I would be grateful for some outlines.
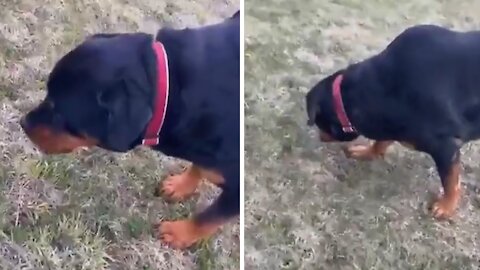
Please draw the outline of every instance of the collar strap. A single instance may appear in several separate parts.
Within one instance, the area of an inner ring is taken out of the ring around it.
[[[142,145],[154,146],[159,144],[159,135],[163,125],[165,118],[168,103],[169,89],[169,79],[168,60],[167,56],[166,51],[162,43],[155,41],[152,45],[157,61],[157,71],[156,92],[154,104],[154,109],[153,116],[147,126],[144,139],[142,141]]]
[[[341,123],[343,132],[348,133],[352,133],[356,132],[356,130],[351,123],[346,113],[343,102],[341,94],[341,83],[343,79],[343,74],[338,74],[334,80],[332,88],[334,104],[334,108],[338,119]]]

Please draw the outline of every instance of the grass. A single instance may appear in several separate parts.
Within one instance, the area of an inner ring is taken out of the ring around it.
[[[463,179],[464,195],[458,213],[451,222],[436,222],[427,211],[428,202],[440,189],[440,182],[431,160],[426,155],[397,146],[390,150],[384,161],[364,162],[347,160],[338,146],[319,143],[315,130],[307,128],[303,96],[318,80],[350,63],[359,61],[380,51],[407,26],[423,23],[434,23],[458,29],[480,29],[480,20],[476,13],[480,6],[475,0],[445,1],[423,0],[419,1],[369,0],[304,1],[266,0],[262,1],[246,1],[245,60],[245,161],[246,167],[245,238],[246,269],[480,269],[479,227],[480,223],[480,167],[478,163],[480,148],[479,143],[472,143],[463,148]]]
[[[96,148],[87,152],[60,156],[42,156],[31,144],[18,126],[18,118],[44,97],[46,79],[55,62],[88,35],[97,32],[113,32],[144,31],[154,35],[160,26],[189,27],[215,22],[232,14],[238,9],[238,1],[212,1],[208,2],[136,0],[90,0],[70,1],[48,0],[39,5],[33,0],[12,1],[0,1],[0,102],[0,200],[0,269],[145,269],[238,269],[239,253],[238,222],[229,223],[217,236],[186,251],[173,250],[163,245],[154,238],[151,225],[158,220],[184,218],[209,204],[218,193],[215,188],[205,185],[197,198],[178,204],[169,204],[153,195],[160,179],[180,166],[178,161],[146,149],[140,148],[127,154],[114,154]]]

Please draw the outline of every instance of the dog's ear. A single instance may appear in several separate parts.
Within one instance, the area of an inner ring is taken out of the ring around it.
[[[306,107],[308,119],[307,124],[308,126],[312,126],[315,124],[315,120],[317,116],[320,112],[320,108],[319,101],[316,94],[315,89],[311,91],[306,95]]]
[[[121,78],[116,84],[104,91],[98,94],[97,101],[101,107],[105,109],[108,113],[108,119],[106,125],[106,133],[102,139],[102,146],[109,150],[120,152],[126,152],[135,146],[134,143],[139,138],[153,115],[152,108],[148,98],[142,92],[135,88],[137,84]]]

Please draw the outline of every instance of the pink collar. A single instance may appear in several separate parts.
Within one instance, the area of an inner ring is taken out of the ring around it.
[[[159,135],[163,125],[165,118],[167,108],[169,92],[169,79],[168,60],[166,52],[164,47],[162,43],[155,41],[152,45],[154,51],[156,56],[157,62],[157,75],[156,90],[157,92],[155,96],[154,109],[153,117],[151,119],[148,125],[145,133],[145,137],[142,141],[142,145],[154,146],[159,144]]]
[[[356,132],[356,130],[351,123],[345,111],[345,110],[341,94],[341,83],[343,79],[343,74],[338,74],[334,80],[332,88],[334,104],[334,108],[338,119],[341,123],[343,132],[348,133],[352,133]]]

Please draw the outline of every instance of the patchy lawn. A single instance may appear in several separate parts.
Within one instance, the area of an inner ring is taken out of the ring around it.
[[[406,27],[420,23],[435,23],[459,29],[480,29],[480,2],[475,0],[443,1],[423,0],[418,1],[374,0],[299,1],[283,0],[270,0],[258,1],[246,0],[245,132],[246,158],[245,249],[247,269],[480,269],[480,143],[473,143],[464,147],[462,180],[465,191],[459,212],[451,222],[438,222],[431,218],[427,210],[428,201],[440,190],[441,185],[431,159],[426,155],[397,146],[390,150],[384,161],[363,162],[347,160],[338,146],[319,143],[315,130],[307,128],[303,97],[307,90],[326,75],[352,62],[359,61],[380,51]]]
[[[193,210],[205,207],[219,193],[215,188],[205,185],[198,197],[181,204],[168,204],[160,198],[153,197],[154,188],[164,176],[180,167],[178,162],[153,151],[139,149],[127,154],[115,154],[96,149],[82,153],[51,157],[43,156],[36,151],[19,128],[18,122],[19,116],[44,97],[46,77],[56,61],[87,35],[97,32],[145,31],[154,34],[160,26],[166,25],[178,27],[193,26],[216,22],[233,14],[238,8],[239,0],[190,1],[184,0],[101,0],[53,1],[16,0],[0,2],[0,153],[0,269],[145,269],[238,269],[239,259],[239,222],[230,223],[213,239],[206,241],[187,251],[176,251],[160,244],[152,235],[151,224],[157,220],[187,217]]]

